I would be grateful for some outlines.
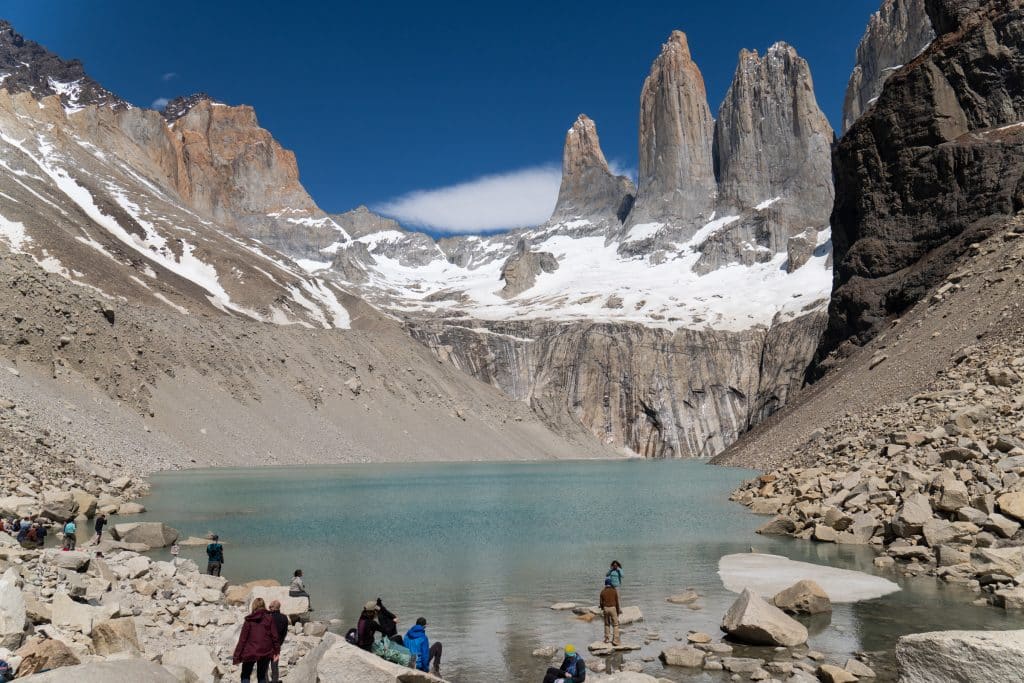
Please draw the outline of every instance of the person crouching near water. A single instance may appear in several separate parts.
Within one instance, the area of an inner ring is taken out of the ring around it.
[[[424,617],[420,617],[404,636],[404,645],[416,658],[414,665],[416,669],[425,672],[431,672],[436,676],[440,676],[440,662],[443,648],[441,642],[430,643],[425,630],[428,622]]]
[[[384,631],[377,621],[377,614],[379,609],[376,601],[371,601],[366,603],[357,623],[356,632],[356,643],[359,648],[370,651],[374,642],[374,634],[379,633],[384,634]]]
[[[281,640],[273,616],[266,609],[265,601],[261,598],[257,598],[253,601],[250,614],[245,617],[239,639],[233,654],[233,665],[241,664],[241,683],[250,683],[253,669],[255,668],[258,683],[268,683],[268,670],[272,659],[280,654]]]
[[[611,563],[610,568],[606,575],[606,579],[611,580],[611,586],[617,589],[621,588],[623,577],[622,570],[622,566],[620,562],[614,559]]]
[[[586,678],[586,666],[584,660],[577,654],[574,646],[570,644],[565,646],[565,656],[561,665],[559,668],[549,668],[542,683],[582,683]]]
[[[618,593],[610,578],[606,578],[604,587],[599,596],[599,606],[603,613],[604,629],[604,643],[610,643],[616,646],[620,645],[619,617],[621,612]]]
[[[295,569],[289,588],[289,597],[303,597],[307,598],[309,611],[313,611],[309,594],[305,589],[303,577],[303,571],[300,569]]]

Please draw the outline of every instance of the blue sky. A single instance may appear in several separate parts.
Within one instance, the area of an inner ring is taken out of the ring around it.
[[[764,49],[777,40],[789,41],[811,63],[819,104],[838,127],[844,91],[865,24],[881,0],[741,0],[710,2],[542,2],[245,2],[181,0],[170,2],[51,0],[5,0],[0,11],[20,32],[66,58],[79,57],[92,77],[128,100],[147,107],[156,100],[203,90],[228,103],[254,105],[261,124],[297,155],[303,183],[323,209],[338,213],[360,204],[394,208],[406,222],[430,223],[437,230],[471,230],[537,222],[554,201],[564,133],[581,111],[595,119],[606,156],[617,168],[636,171],[638,99],[643,80],[667,35],[676,28],[686,30],[695,59],[705,75],[712,112],[716,111],[732,78],[740,48]]]

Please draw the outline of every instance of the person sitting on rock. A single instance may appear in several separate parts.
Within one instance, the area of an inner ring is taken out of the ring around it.
[[[14,680],[14,672],[10,664],[4,660],[0,660],[0,683],[6,683]]]
[[[26,516],[18,522],[18,532],[16,537],[19,542],[23,542],[30,528],[32,523],[29,517]]]
[[[289,588],[289,597],[303,597],[307,598],[309,611],[313,611],[311,605],[310,597],[304,586],[303,573],[302,569],[295,569]]]
[[[206,546],[206,553],[208,557],[207,574],[215,576],[220,576],[224,558],[223,545],[219,543],[219,535],[213,534],[211,538],[211,543]]]
[[[74,551],[76,547],[76,532],[77,528],[75,523],[74,518],[68,518],[63,528],[64,538],[63,550],[68,551]]]
[[[431,672],[436,676],[440,676],[440,662],[443,648],[441,642],[430,643],[425,630],[427,619],[421,616],[405,635],[403,643],[415,657],[414,667],[424,672]]]
[[[233,654],[232,662],[236,665],[242,664],[241,675],[241,683],[250,683],[253,669],[255,668],[258,683],[266,683],[270,663],[274,657],[279,656],[281,643],[275,623],[262,598],[257,598],[253,601],[250,614],[245,617],[239,639]]]
[[[606,574],[606,579],[612,580],[611,586],[617,589],[621,587],[623,578],[622,570],[622,566],[620,562],[614,559],[611,563],[609,571]]]
[[[24,547],[36,547],[38,541],[37,536],[38,524],[33,524],[25,535],[20,544]]]
[[[44,546],[47,533],[46,525],[38,522],[34,525],[36,529],[36,546],[41,549]]]
[[[377,620],[378,606],[374,600],[366,603],[357,623],[356,632],[356,644],[362,649],[369,651],[371,650],[374,642],[374,634],[377,633],[385,634]]]
[[[384,606],[380,597],[378,596],[376,603],[379,623],[385,636],[400,645],[405,645],[402,636],[398,635],[398,617]]]
[[[549,668],[542,683],[582,683],[586,678],[586,667],[585,662],[577,653],[574,646],[570,644],[565,646],[565,656],[561,665],[559,668]]]
[[[606,578],[604,587],[599,596],[599,606],[603,614],[604,628],[604,643],[610,643],[616,646],[620,646],[620,635],[619,618],[621,611],[618,592],[612,584],[612,579]]]
[[[279,637],[279,647],[283,645],[289,630],[290,622],[289,618],[280,612],[281,603],[277,600],[273,600],[269,605],[269,610]],[[279,670],[279,665],[280,655],[278,654],[271,659],[270,670],[270,679],[271,683],[280,683]]]

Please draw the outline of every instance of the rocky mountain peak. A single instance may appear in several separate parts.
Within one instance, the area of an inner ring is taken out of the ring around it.
[[[184,116],[195,106],[201,102],[217,102],[211,96],[204,92],[199,92],[186,96],[180,96],[173,99],[165,106],[161,112],[163,116],[169,123],[175,121]]]
[[[872,15],[864,35],[857,49],[856,65],[849,82],[844,102],[843,123],[844,133],[878,97],[885,82],[894,71],[914,58],[932,41],[935,35],[925,0],[884,0],[879,10]],[[956,6],[967,4],[957,0]]]
[[[397,221],[377,214],[364,205],[360,205],[354,209],[340,214],[334,214],[330,217],[354,239],[377,232],[388,231],[406,232]]]
[[[563,156],[562,178],[557,203],[552,217],[552,221],[585,218],[597,221],[614,217],[620,223],[630,211],[635,193],[635,187],[629,178],[612,174],[601,148],[595,123],[584,114],[580,114],[566,135]]]
[[[631,225],[649,222],[665,222],[690,230],[704,223],[714,210],[716,187],[712,156],[713,122],[708,104],[703,76],[691,56],[685,33],[674,30],[653,63],[642,89],[639,129],[639,178],[637,200],[629,219]]]
[[[64,60],[37,43],[23,38],[8,21],[0,20],[0,86],[12,93],[29,92],[39,98],[58,94],[65,110],[76,111],[88,105],[109,106],[116,109],[128,108],[132,106],[104,88],[88,76],[80,60]]]

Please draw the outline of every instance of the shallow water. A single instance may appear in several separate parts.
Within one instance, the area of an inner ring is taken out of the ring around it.
[[[378,596],[400,617],[402,632],[420,616],[427,616],[429,636],[445,644],[444,676],[461,683],[485,680],[539,681],[548,663],[530,656],[534,648],[571,642],[581,648],[603,636],[600,620],[587,624],[547,606],[561,600],[595,605],[610,560],[619,559],[624,566],[623,606],[640,605],[646,621],[623,628],[623,640],[641,642],[648,631],[658,631],[663,639],[628,657],[654,656],[690,628],[717,635],[719,620],[736,596],[724,588],[716,572],[720,556],[755,548],[801,560],[874,572],[871,550],[765,538],[752,533],[763,520],[727,500],[728,492],[753,473],[690,462],[562,461],[534,463],[362,465],[260,469],[198,470],[155,474],[144,519],[161,519],[189,536],[217,532],[227,548],[224,574],[232,583],[272,577],[286,584],[295,568],[303,568],[318,619],[341,618],[345,628],[355,624],[361,604]],[[855,605],[837,605],[831,619],[811,624],[811,647],[843,662],[849,652],[890,650],[897,636],[907,632],[956,628],[1014,628],[1016,623],[995,609],[970,607],[966,594],[926,578],[900,582],[903,591]],[[691,586],[704,595],[702,611],[669,604],[664,598]],[[679,680],[720,680],[662,666],[656,661],[647,664],[647,672]],[[181,554],[205,566],[204,548],[181,547]]]

